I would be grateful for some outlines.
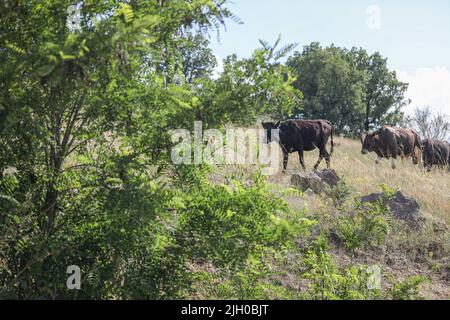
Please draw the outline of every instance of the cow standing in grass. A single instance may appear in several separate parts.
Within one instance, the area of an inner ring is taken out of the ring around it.
[[[366,154],[370,152],[375,152],[379,158],[376,161],[377,164],[381,158],[391,158],[391,165],[393,169],[395,169],[397,156],[402,158],[411,156],[415,165],[419,162],[419,156],[421,148],[421,140],[418,134],[414,130],[388,126],[384,126],[373,132],[365,135],[361,138],[362,144],[361,154]]]
[[[424,167],[426,167],[429,172],[434,164],[441,168],[448,165],[450,169],[450,145],[448,142],[432,138],[434,139],[426,139],[422,141],[422,156]]]
[[[319,148],[319,158],[313,169],[316,170],[323,158],[325,157],[327,168],[330,168],[330,157],[333,151],[334,144],[333,141],[333,131],[331,122],[326,120],[301,120],[293,119],[289,120],[274,122],[263,122],[262,125],[266,132],[266,142],[270,143],[272,139],[270,130],[279,129],[279,145],[281,146],[283,153],[283,172],[285,172],[288,161],[289,153],[298,152],[300,164],[304,170],[305,168],[303,151],[309,151]],[[326,148],[327,142],[331,136],[331,149],[329,154]]]

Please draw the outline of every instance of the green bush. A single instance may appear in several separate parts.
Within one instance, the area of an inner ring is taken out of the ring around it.
[[[236,180],[231,180],[230,184],[214,185],[205,180],[184,197],[183,202],[177,210],[178,216],[175,236],[180,246],[184,247],[192,259],[208,260],[219,266],[238,268],[244,264],[249,256],[260,249],[269,246],[281,250],[292,245],[293,237],[306,229],[313,223],[309,219],[304,219],[287,221],[284,217],[289,210],[287,204],[279,198],[271,195],[261,176],[256,176],[252,184],[245,184]]]
[[[345,180],[340,180],[337,185],[332,187],[326,184],[325,187],[325,193],[331,200],[332,198],[333,204],[334,206],[338,207],[342,206],[352,193],[352,190],[350,186],[346,184]]]
[[[327,236],[322,234],[313,242],[312,247],[306,253],[304,261],[304,271],[302,275],[309,280],[309,289],[308,294],[311,299],[325,299],[329,300],[346,299],[375,299],[381,297],[381,292],[378,288],[371,289],[368,285],[371,274],[366,266],[356,265],[340,270],[337,266],[329,250]]]
[[[337,234],[343,241],[344,246],[354,254],[356,254],[357,250],[365,248],[368,245],[382,244],[385,240],[390,228],[389,223],[389,217],[385,207],[380,204],[376,203],[374,204],[365,204],[364,207],[358,206],[354,213],[346,214],[340,216],[337,222]]]
[[[392,287],[390,291],[390,295],[393,300],[417,300],[419,297],[419,289],[420,285],[427,281],[425,277],[417,275],[406,278],[405,280],[401,281],[394,282]]]

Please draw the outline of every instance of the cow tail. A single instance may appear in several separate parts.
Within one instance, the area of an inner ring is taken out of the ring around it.
[[[331,143],[330,156],[333,152],[334,148],[333,133],[333,127],[331,124]]]

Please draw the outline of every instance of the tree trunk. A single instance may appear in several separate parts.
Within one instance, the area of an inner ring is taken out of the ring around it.
[[[47,190],[44,205],[44,212],[46,213],[47,217],[47,232],[49,233],[52,231],[57,211],[57,207],[58,193],[53,182],[50,182],[47,187]]]
[[[368,132],[370,128],[370,123],[369,119],[370,113],[370,106],[368,102],[366,105],[365,121],[364,124],[364,128],[365,132]]]

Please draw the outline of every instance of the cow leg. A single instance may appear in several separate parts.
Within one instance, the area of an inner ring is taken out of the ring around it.
[[[323,155],[326,161],[326,165],[329,170],[330,168],[330,155],[326,149],[324,149]]]
[[[289,153],[285,151],[283,151],[283,172],[287,171],[286,170],[288,161]]]
[[[415,165],[419,164],[420,160],[420,156],[415,150],[415,148],[413,153],[412,160],[412,161],[414,165]]]
[[[391,165],[392,169],[395,169],[396,167],[396,157],[392,157],[391,161]]]
[[[302,166],[303,170],[306,170],[304,162],[304,156],[303,149],[302,151],[298,151],[300,165]]]
[[[315,165],[314,166],[314,170],[318,170],[317,169],[323,158],[323,152],[321,149],[319,153],[319,158]]]
[[[376,164],[379,164],[382,158],[383,157],[377,156],[377,159],[375,161]]]

